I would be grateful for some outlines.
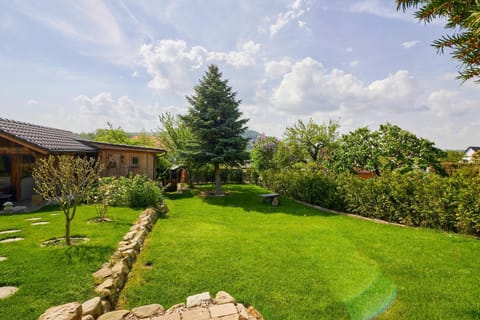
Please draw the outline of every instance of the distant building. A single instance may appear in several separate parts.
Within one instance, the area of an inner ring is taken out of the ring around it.
[[[476,146],[470,146],[465,150],[464,155],[462,159],[463,162],[468,162],[468,163],[472,162],[473,159],[472,158],[475,153],[479,151],[480,151],[480,147]]]
[[[103,176],[125,176],[131,173],[136,174],[143,174],[154,180],[156,172],[156,156],[167,153],[164,149],[147,147],[98,142],[87,140],[69,131],[41,126],[0,118],[0,200],[7,198],[13,200],[30,200],[34,192],[33,187],[34,182],[31,173],[36,161],[49,155],[78,155],[89,156],[101,159],[104,166]]]

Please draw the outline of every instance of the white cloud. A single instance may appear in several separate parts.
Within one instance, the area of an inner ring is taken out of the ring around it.
[[[457,91],[445,90],[439,90],[431,92],[428,98],[427,103],[430,110],[436,115],[440,117],[444,117],[461,116],[466,112],[475,108],[476,106],[476,102],[472,100],[462,97]]]
[[[282,58],[283,59],[265,62],[265,75],[267,79],[277,79],[281,77],[283,77],[283,75],[291,70],[293,63],[293,62],[290,58],[286,57]]]
[[[309,9],[304,7],[302,0],[296,0],[289,6],[288,10],[280,13],[273,19],[268,19],[275,21],[269,25],[268,30],[269,33],[272,38],[282,29],[286,26],[292,21],[300,17],[306,13]],[[302,21],[299,21],[299,27],[303,27],[306,23]]]
[[[38,105],[39,103],[37,100],[33,99],[29,99],[27,102],[28,105]]]
[[[320,62],[308,57],[291,65],[290,69],[283,77],[279,85],[273,88],[269,101],[272,106],[278,110],[291,114],[304,115],[321,112],[325,113],[336,113],[350,116],[355,113],[367,109],[371,112],[384,113],[400,113],[419,109],[416,106],[416,97],[420,93],[414,80],[406,70],[400,70],[383,79],[374,81],[367,85],[353,75],[338,69],[328,71]],[[267,73],[269,68],[265,68]]]
[[[120,126],[127,131],[138,131],[142,129],[148,130],[154,128],[157,124],[158,115],[160,112],[154,106],[146,105],[140,105],[127,96],[122,96],[115,99],[110,92],[102,92],[94,96],[79,95],[73,99],[74,102],[79,111],[74,115],[69,114],[63,109],[60,113],[66,112],[63,116],[66,122],[71,122],[73,131],[92,131],[99,128],[105,128],[108,121],[115,126]]]
[[[306,27],[307,23],[304,21],[300,20],[298,21],[298,25],[301,29],[302,28]]]
[[[402,45],[405,49],[409,49],[414,47],[421,42],[417,40],[410,40],[412,41],[407,41],[402,43]]]
[[[412,18],[408,15],[402,12],[397,11],[394,1],[372,0],[362,0],[354,3],[350,6],[350,10],[354,12],[370,14],[385,18],[392,19],[398,19],[411,20]]]
[[[197,69],[209,62],[224,62],[231,65],[237,69],[255,65],[255,56],[260,49],[260,44],[250,41],[243,43],[238,51],[220,52],[210,51],[203,47],[199,46],[194,46],[189,48],[186,42],[182,40],[162,40],[155,44],[144,44],[140,49],[140,54],[141,64],[145,67],[147,72],[153,79],[147,84],[151,88],[158,91],[173,89],[174,93],[182,95],[192,86],[192,69]]]
[[[353,48],[349,47],[344,50],[349,53],[353,52]]]
[[[349,62],[349,66],[351,67],[355,67],[359,65],[359,61],[357,60],[353,60]]]

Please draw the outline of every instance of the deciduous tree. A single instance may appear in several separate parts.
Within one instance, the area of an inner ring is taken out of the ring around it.
[[[65,241],[67,245],[71,245],[70,228],[71,222],[75,217],[78,205],[84,200],[93,186],[97,182],[103,168],[99,161],[93,158],[63,155],[57,156],[50,155],[46,158],[41,159],[34,169],[32,173],[35,183],[35,191],[45,199],[54,201],[60,206],[65,216]]]

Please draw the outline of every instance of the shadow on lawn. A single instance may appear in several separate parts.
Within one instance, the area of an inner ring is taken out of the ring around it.
[[[287,214],[301,216],[314,216],[333,217],[338,215],[317,210],[307,207],[287,198],[280,196],[280,206],[273,206],[268,203],[264,203],[259,195],[270,191],[254,185],[243,184],[245,185],[223,185],[222,190],[227,194],[224,196],[214,196],[203,198],[203,201],[211,205],[229,207],[241,208],[247,212],[258,212],[266,214]],[[182,194],[168,194],[167,197],[172,200],[186,198],[199,197],[200,191],[213,191],[212,185],[203,185]]]

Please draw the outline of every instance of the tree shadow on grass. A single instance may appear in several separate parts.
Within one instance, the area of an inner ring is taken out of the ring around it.
[[[298,203],[295,201],[282,196],[279,199],[279,206],[274,206],[267,202],[264,202],[260,194],[270,193],[269,191],[255,185],[243,184],[245,185],[223,185],[222,187],[223,191],[227,193],[225,196],[215,196],[203,198],[203,201],[211,205],[218,206],[240,208],[247,212],[257,212],[267,214],[285,214],[301,216],[313,216],[334,217],[338,215],[337,214],[325,212],[311,208]],[[195,196],[199,197],[200,190],[193,190],[190,197]],[[202,188],[202,190],[210,190],[207,188]]]

